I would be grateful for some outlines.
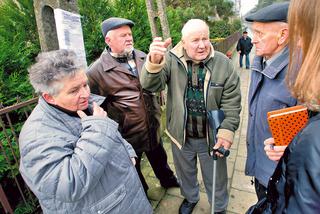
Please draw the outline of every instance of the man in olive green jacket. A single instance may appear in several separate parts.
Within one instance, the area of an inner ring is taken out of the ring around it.
[[[190,19],[182,29],[182,39],[170,52],[166,51],[171,42],[171,38],[164,41],[160,38],[155,38],[150,46],[150,51],[140,77],[142,86],[148,90],[155,92],[163,90],[168,85],[167,100],[167,128],[166,132],[171,139],[174,162],[181,187],[181,192],[185,199],[179,208],[179,213],[191,213],[199,199],[199,185],[197,179],[197,169],[196,160],[198,155],[200,161],[201,169],[204,182],[209,202],[211,202],[212,190],[212,179],[213,161],[208,152],[207,111],[221,109],[224,113],[225,117],[221,124],[217,134],[217,142],[214,149],[222,147],[229,149],[232,143],[234,134],[239,124],[240,103],[241,99],[239,77],[231,61],[221,53],[214,50],[209,39],[209,28],[204,21],[197,19]],[[215,200],[215,207],[216,213],[224,213],[228,204],[227,183],[227,169],[225,156],[219,155],[220,157],[217,162],[217,170]]]

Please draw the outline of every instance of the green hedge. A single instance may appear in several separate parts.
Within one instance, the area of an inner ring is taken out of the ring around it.
[[[18,96],[23,100],[29,99],[32,95],[33,91],[28,81],[27,74],[27,69],[33,62],[40,49],[33,6],[33,1],[27,0],[19,0],[15,1],[9,0],[4,0],[0,6],[0,46],[1,50],[6,50],[0,52],[0,100],[5,107],[15,103]],[[128,18],[134,21],[136,25],[133,29],[135,47],[148,53],[149,45],[152,39],[148,19],[145,2],[144,0],[126,0],[125,4],[120,0],[78,0],[79,11],[81,15],[85,46],[88,64],[97,59],[105,46],[100,29],[100,23],[105,19],[112,16],[116,16]],[[182,26],[189,18],[200,18],[204,19],[205,14],[199,12],[198,6],[185,8],[168,6],[167,12],[173,44],[176,44],[180,39]],[[239,20],[230,23],[225,19],[214,22],[209,22],[211,38],[221,37],[225,37],[240,28],[241,24]]]
[[[16,97],[27,99],[32,96],[32,88],[28,82],[27,75],[27,69],[34,60],[40,49],[32,1],[28,0],[19,0],[19,6],[13,0],[4,0],[0,6],[0,50],[2,50],[0,53],[0,99],[4,106],[10,105],[16,102]]]

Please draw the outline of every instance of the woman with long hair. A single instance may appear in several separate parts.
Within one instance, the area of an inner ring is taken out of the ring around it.
[[[307,107],[309,111],[309,120],[307,124],[296,136],[286,149],[283,154],[272,177],[269,180],[267,198],[251,208],[247,213],[320,213],[320,169],[319,165],[320,159],[320,88],[319,84],[320,80],[320,0],[291,0],[289,8],[289,13],[288,17],[290,34],[289,38],[290,56],[289,70],[287,74],[287,82],[293,96],[297,98],[299,102]],[[273,139],[269,140],[268,144],[272,143]]]

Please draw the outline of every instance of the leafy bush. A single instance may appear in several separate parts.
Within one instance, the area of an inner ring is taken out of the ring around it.
[[[121,17],[129,19],[136,23],[133,29],[133,33],[135,48],[139,49],[143,51],[148,52],[150,42],[152,41],[145,2],[144,0],[127,0],[125,4],[120,0],[78,0],[79,11],[82,16],[82,23],[85,45],[86,52],[88,64],[89,64],[99,57],[105,46],[104,40],[101,31],[100,23],[104,20],[111,17]]]
[[[170,28],[171,38],[172,36],[173,45],[177,44],[180,41],[181,37],[181,30],[185,22],[187,22],[189,19],[194,18],[195,15],[194,8],[182,8],[180,7],[174,8],[170,6],[168,7],[167,8],[167,15]]]
[[[35,56],[40,52],[40,49],[33,6],[33,2],[29,0],[19,0],[15,1],[9,0],[4,0],[0,6],[0,48],[5,51],[0,52],[0,101],[6,106],[16,103],[16,97],[26,100],[32,96],[33,90],[28,81],[27,73],[27,69],[34,61]],[[148,52],[149,45],[152,39],[148,19],[145,2],[144,0],[127,0],[125,4],[120,0],[78,0],[79,11],[81,15],[87,60],[89,64],[99,57],[105,46],[104,40],[101,33],[100,24],[104,19],[114,16],[128,18],[134,21],[136,25],[133,29],[133,34],[136,48],[146,52]],[[199,12],[205,5],[196,3],[194,7],[190,7],[186,4],[178,7],[171,6],[167,7],[167,13],[173,44],[175,44],[181,39],[181,28],[186,21],[191,18],[199,18],[206,19],[206,14]],[[210,23],[210,34],[212,38],[221,37],[225,37],[236,30],[241,23],[237,20],[230,24],[225,20]],[[222,10],[219,6],[218,11],[222,14]]]
[[[78,5],[81,16],[81,20],[83,31],[85,46],[86,53],[88,64],[89,64],[97,58],[99,57],[101,53],[105,46],[104,40],[101,31],[100,25],[103,20],[113,15],[113,8],[110,0],[78,0]]]
[[[36,25],[33,7],[33,2],[28,0],[17,0],[19,1],[4,0],[0,6],[0,49],[5,51],[0,51],[0,98],[5,106],[10,105],[16,102],[17,95],[23,99],[29,99],[32,95],[32,87],[28,82],[27,73],[27,69],[34,60],[34,58],[40,50]]]

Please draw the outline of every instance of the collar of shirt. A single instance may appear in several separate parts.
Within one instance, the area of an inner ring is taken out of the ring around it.
[[[283,53],[284,49],[282,49],[282,50],[275,54],[270,58],[268,60],[264,58],[264,62],[262,62],[266,64],[266,66],[268,66],[276,59]]]

